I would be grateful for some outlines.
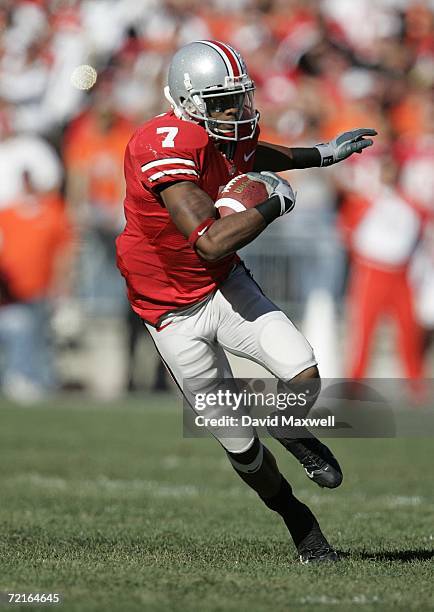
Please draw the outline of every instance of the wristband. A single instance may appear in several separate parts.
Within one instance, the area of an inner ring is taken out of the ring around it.
[[[194,248],[197,241],[202,235],[206,233],[211,226],[216,220],[215,218],[207,218],[197,226],[189,236],[188,239],[189,244]]]
[[[291,152],[293,163],[294,168],[301,169],[315,167],[320,167],[322,161],[321,154],[317,147],[313,147],[311,148],[291,148]]]
[[[261,203],[254,207],[263,217],[267,226],[274,220],[281,215],[281,210],[282,208],[280,199],[278,195],[274,195],[265,201]]]

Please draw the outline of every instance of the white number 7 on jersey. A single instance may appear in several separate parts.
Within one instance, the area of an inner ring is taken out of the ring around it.
[[[163,147],[174,147],[174,140],[179,130],[179,128],[175,127],[160,127],[156,129],[158,135],[159,134],[167,134],[167,136],[163,139],[162,144]]]

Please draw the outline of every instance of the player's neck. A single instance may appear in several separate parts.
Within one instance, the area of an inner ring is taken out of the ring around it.
[[[234,141],[224,141],[220,140],[222,141],[217,141],[216,140],[215,145],[220,152],[229,160],[233,160],[233,159],[235,155],[236,147],[237,143]]]

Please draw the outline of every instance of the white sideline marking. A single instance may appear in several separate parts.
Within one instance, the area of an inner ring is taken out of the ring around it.
[[[110,479],[104,476],[101,476],[93,480],[74,481],[56,477],[45,476],[37,473],[24,473],[12,478],[6,480],[12,484],[20,483],[25,484],[29,484],[39,488],[63,490],[71,489],[79,494],[85,492],[101,492],[105,491],[109,492],[116,491],[125,494],[129,492],[144,492],[155,497],[166,497],[177,498],[199,496],[199,488],[193,485],[176,485],[155,481],[136,479],[129,480],[115,479]]]
[[[415,506],[420,505],[424,502],[421,496],[389,496],[386,500],[386,502],[390,508],[405,506]]]
[[[68,483],[65,479],[58,477],[46,476],[36,473],[29,473],[27,474],[21,474],[14,478],[9,479],[10,481],[15,483],[18,482],[26,484],[30,484],[37,487],[41,487],[53,489],[64,490],[68,488]]]
[[[162,459],[162,466],[165,468],[169,469],[173,469],[179,467],[181,464],[181,458],[175,455],[170,455]]]
[[[80,493],[97,490],[103,492],[117,491],[125,494],[129,492],[144,492],[155,497],[167,497],[177,498],[197,496],[205,493],[205,488],[190,484],[180,485],[144,479],[111,479],[103,475],[91,480],[84,480],[66,479],[54,476],[49,476],[34,472],[20,473],[12,478],[5,479],[6,484],[25,484],[40,488],[55,490],[75,489]],[[381,514],[382,508],[413,507],[422,505],[425,501],[422,496],[408,496],[388,495],[370,499],[370,502],[375,504],[371,511],[361,512],[355,514],[356,519],[372,518],[373,514]],[[329,504],[328,498],[318,494],[310,492],[306,489],[300,491],[300,495],[309,503],[317,505]],[[162,464],[168,471],[177,467],[181,464],[181,459],[176,456],[167,456]],[[225,496],[239,497],[251,493],[236,486],[225,488]],[[214,491],[217,496],[220,491]],[[355,494],[352,499],[359,497]]]
[[[347,494],[347,499],[355,504],[367,504],[370,509],[364,512],[358,512],[355,516],[359,517],[370,516],[374,513],[380,513],[385,509],[407,506],[418,506],[427,502],[423,496],[416,495],[412,496],[398,495],[387,495],[369,496],[355,492],[351,494]],[[327,504],[331,502],[328,498],[316,493],[313,493],[307,489],[298,490],[298,494],[305,499],[307,503],[318,504]]]
[[[361,605],[366,605],[379,603],[380,601],[379,597],[375,595],[371,596],[362,594],[358,595],[354,595],[351,599],[338,599],[327,595],[309,596],[304,597],[299,599],[300,604],[312,604],[335,605],[348,605],[352,604]]]

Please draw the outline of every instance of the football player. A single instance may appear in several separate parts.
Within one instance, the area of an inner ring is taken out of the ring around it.
[[[202,40],[183,46],[171,60],[165,94],[172,108],[139,127],[128,144],[125,156],[126,195],[125,202],[126,228],[117,240],[118,267],[125,278],[131,306],[144,322],[161,357],[189,403],[194,405],[194,395],[215,389],[218,379],[232,380],[232,372],[224,350],[258,362],[283,383],[319,382],[319,375],[312,347],[285,314],[265,296],[244,267],[235,251],[254,240],[271,222],[293,210],[296,197],[286,180],[259,175],[274,186],[271,196],[254,208],[218,219],[214,204],[222,187],[235,175],[251,171],[278,171],[334,164],[371,145],[375,129],[359,129],[342,134],[333,141],[310,148],[288,148],[259,141],[259,114],[254,105],[254,84],[239,53],[223,42]],[[281,474],[272,453],[260,442],[253,429],[244,428],[238,438],[218,430],[212,430],[239,476],[256,491],[264,503],[283,518],[303,562],[337,560],[337,554],[327,541],[310,509],[294,496],[290,485]],[[301,463],[309,477],[320,486],[334,488],[342,482],[341,468],[329,449],[315,438],[290,439],[271,431]]]

